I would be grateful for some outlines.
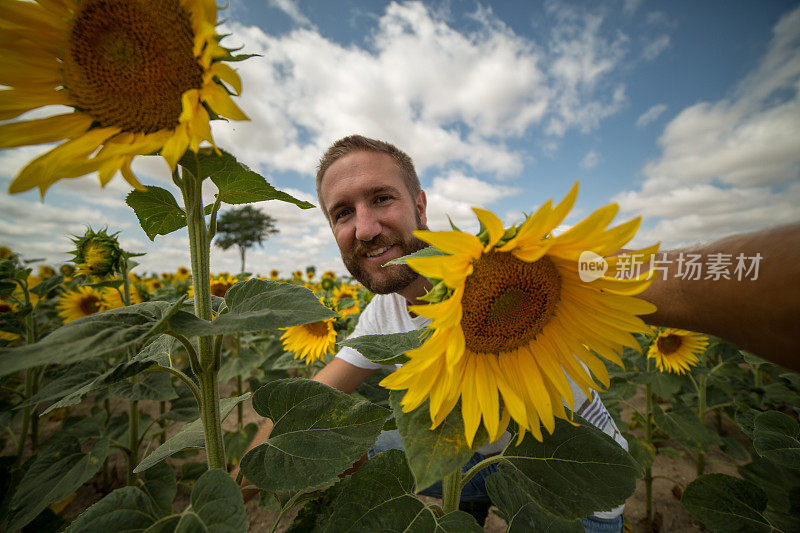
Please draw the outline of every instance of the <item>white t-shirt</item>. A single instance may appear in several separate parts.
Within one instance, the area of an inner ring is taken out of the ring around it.
[[[412,317],[408,312],[405,298],[395,293],[383,295],[375,295],[361,314],[357,324],[349,338],[354,338],[366,335],[401,333],[419,329],[430,323],[430,319],[420,316]],[[567,376],[575,401],[575,412],[610,436],[627,451],[628,443],[621,434],[595,391],[590,398]],[[359,368],[395,370],[402,365],[381,365],[371,361],[352,348],[344,346],[335,356]],[[507,431],[497,441],[479,448],[476,452],[486,455],[493,455],[502,451],[511,439],[511,435]],[[615,518],[623,512],[624,505],[607,512],[599,512],[594,515],[601,518]]]

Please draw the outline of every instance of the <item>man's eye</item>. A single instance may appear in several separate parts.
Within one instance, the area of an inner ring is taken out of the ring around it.
[[[382,203],[391,200],[391,196],[389,195],[381,195],[377,197],[376,200],[377,203]]]
[[[343,218],[349,214],[351,210],[347,209],[343,209],[335,213],[334,218],[334,220],[339,220]]]

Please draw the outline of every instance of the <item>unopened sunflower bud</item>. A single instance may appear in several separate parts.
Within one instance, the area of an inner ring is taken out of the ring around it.
[[[120,272],[121,268],[122,251],[116,238],[118,234],[108,235],[105,229],[95,232],[90,227],[83,236],[72,240],[77,248],[72,252],[74,256],[73,262],[77,264],[79,273],[99,277],[103,277]]]

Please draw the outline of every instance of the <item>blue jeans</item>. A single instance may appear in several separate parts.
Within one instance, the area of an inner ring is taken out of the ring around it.
[[[468,502],[489,501],[485,486],[485,479],[491,474],[498,471],[498,464],[495,463],[479,471],[464,487],[461,494],[461,501]],[[590,516],[580,520],[587,533],[621,533],[623,526],[623,517],[621,515],[613,519],[606,519]],[[378,454],[391,449],[404,450],[398,430],[381,431],[375,445],[368,451],[368,459],[372,458]],[[442,485],[440,481],[420,492],[420,494],[438,498],[442,498]],[[486,457],[476,452],[462,468],[462,474]]]

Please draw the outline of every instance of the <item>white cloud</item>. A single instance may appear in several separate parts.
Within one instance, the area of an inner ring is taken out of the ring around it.
[[[499,200],[520,193],[519,189],[503,185],[492,184],[474,177],[467,176],[458,172],[452,171],[443,176],[434,178],[432,186],[427,189],[427,210],[429,227],[434,230],[442,230],[451,228],[447,216],[461,229],[477,228],[475,216],[471,209],[473,206],[489,208]]]
[[[549,132],[558,136],[573,128],[590,132],[603,118],[616,112],[625,101],[624,86],[609,82],[623,60],[626,39],[618,34],[612,39],[603,37],[601,16],[553,11],[554,25],[546,46],[516,34],[487,9],[478,9],[472,17],[478,27],[475,31],[456,30],[446,19],[421,3],[391,3],[379,20],[366,47],[344,46],[331,41],[312,28],[299,29],[275,38],[254,27],[231,22],[232,34],[246,44],[246,50],[264,55],[236,64],[245,86],[241,106],[252,119],[250,123],[215,124],[215,136],[222,146],[237,146],[237,155],[249,164],[311,174],[322,151],[335,140],[354,131],[393,142],[412,155],[421,172],[430,167],[442,167],[452,162],[469,165],[475,172],[488,172],[498,176],[513,175],[522,170],[524,154],[507,146],[505,140],[517,138],[545,121]]]
[[[297,24],[303,26],[312,26],[311,22],[301,11],[295,0],[269,0],[270,5],[279,9],[285,13]]]
[[[659,158],[646,164],[643,171],[646,178],[640,190],[621,193],[617,198],[624,211],[659,218],[654,225],[641,231],[639,236],[674,243],[715,238],[728,233],[757,229],[800,220],[800,131],[800,7],[781,18],[774,28],[774,35],[767,52],[758,65],[739,85],[731,97],[717,102],[701,102],[684,110],[668,124],[659,140],[662,152]]]
[[[665,50],[669,47],[671,41],[669,35],[661,35],[646,44],[642,50],[642,55],[646,60],[651,61],[660,55]]]
[[[637,127],[642,128],[658,119],[664,112],[668,107],[664,104],[656,104],[650,108],[644,113],[637,118],[636,125]]]
[[[590,150],[582,159],[579,164],[581,168],[587,169],[591,169],[597,166],[602,160],[602,156],[594,150]]]

